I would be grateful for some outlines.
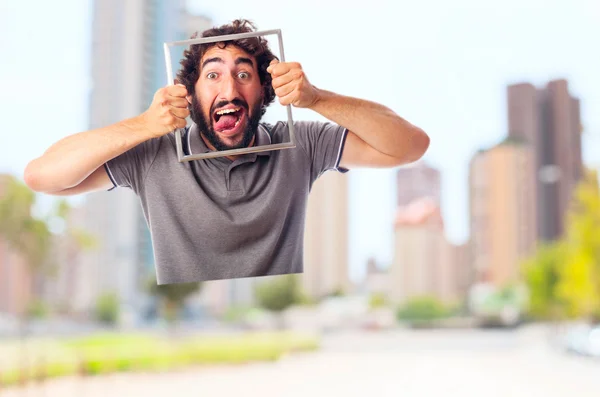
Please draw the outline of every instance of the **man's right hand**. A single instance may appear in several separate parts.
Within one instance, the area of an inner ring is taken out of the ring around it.
[[[188,94],[185,86],[178,84],[176,85],[170,85],[159,89],[155,94],[152,103],[148,109],[143,113],[140,116],[145,128],[153,139],[167,134],[178,128],[186,128],[186,118],[190,114],[188,107],[189,103],[186,98]]]
[[[108,189],[112,183],[102,165],[118,156],[148,140],[165,135],[174,130],[186,126],[186,118],[189,114],[186,88],[181,85],[171,85],[157,90],[152,103],[146,111],[135,117],[121,121],[111,125],[70,135],[55,143],[39,157],[29,162],[24,173],[25,182],[33,191],[56,195],[66,195],[79,194],[91,191]]]

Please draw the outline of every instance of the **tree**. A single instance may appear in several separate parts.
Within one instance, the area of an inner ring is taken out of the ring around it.
[[[21,361],[26,363],[25,337],[29,318],[36,315],[45,314],[45,308],[39,305],[40,299],[35,295],[37,291],[33,286],[33,282],[47,274],[48,270],[52,263],[50,254],[53,247],[53,235],[47,219],[36,217],[31,213],[36,201],[36,195],[23,183],[11,176],[5,175],[0,175],[0,240],[4,241],[9,247],[23,258],[31,274],[30,285],[25,287],[32,293],[27,301],[20,302],[21,306],[18,310],[19,326],[19,334],[21,341]],[[57,206],[54,213],[50,215],[50,219],[54,218],[64,221],[68,215],[69,207],[63,199]],[[79,233],[80,237],[85,238],[83,233]],[[9,262],[6,266],[12,266]],[[6,257],[10,260],[10,256]]]
[[[36,195],[23,183],[11,176],[0,176],[0,239],[5,241],[8,245],[24,259],[32,276],[32,281],[46,276],[50,273],[50,269],[55,266],[51,252],[53,248],[53,241],[54,235],[51,230],[51,224],[58,222],[65,224],[71,209],[68,203],[63,199],[56,202],[53,211],[46,217],[37,217],[32,214],[32,210],[36,202]],[[74,248],[73,251],[78,252],[82,249],[89,249],[93,247],[95,242],[92,236],[78,229],[65,227],[62,232]],[[26,318],[31,302],[22,302],[21,316]],[[36,289],[32,289],[32,294],[36,293]],[[38,297],[32,296],[34,302]]]
[[[259,284],[256,289],[256,296],[258,304],[265,309],[273,312],[278,315],[281,327],[282,323],[281,313],[291,305],[303,302],[303,297],[299,282],[295,275],[282,275],[277,277],[271,281]]]
[[[530,297],[530,311],[534,316],[544,318],[587,318],[596,321],[600,320],[600,232],[600,195],[596,173],[588,171],[576,189],[566,222],[566,230],[562,239],[547,245],[541,245],[533,257],[524,263],[524,271]]]
[[[525,261],[523,268],[524,279],[528,287],[529,299],[529,313],[534,317],[540,319],[557,319],[562,316],[562,302],[557,290],[560,276],[560,268],[566,259],[566,247],[564,243],[560,242],[556,242],[552,244],[542,244],[531,258]]]
[[[23,256],[30,267],[35,270],[40,268],[46,259],[51,247],[51,233],[47,224],[44,220],[32,217],[32,209],[35,203],[36,196],[28,187],[12,177],[4,176],[0,182],[2,189],[0,196],[0,236],[12,248]]]
[[[97,320],[104,324],[112,326],[118,321],[119,313],[119,301],[117,295],[114,293],[105,293],[99,297],[96,303],[95,314]]]
[[[177,321],[178,315],[185,302],[189,296],[201,290],[202,284],[198,282],[190,283],[167,284],[163,285],[157,285],[156,280],[149,281],[149,287],[148,289],[151,294],[159,298],[161,305],[162,312],[165,318],[172,325]]]
[[[557,288],[557,293],[564,302],[567,315],[572,318],[583,317],[600,320],[600,198],[597,175],[593,172],[588,172],[575,191],[574,199],[568,219],[568,226],[565,241],[567,253],[564,265],[560,267],[559,282]]]

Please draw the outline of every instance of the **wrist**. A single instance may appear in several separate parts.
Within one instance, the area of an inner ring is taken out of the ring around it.
[[[141,114],[130,119],[124,121],[124,126],[137,135],[141,140],[145,141],[154,138],[155,136],[149,127],[149,123],[147,119],[147,115],[145,112]]]
[[[325,91],[320,89],[317,87],[313,85],[312,88],[313,86],[314,97],[312,103],[306,108],[316,111],[317,108],[320,103],[323,99],[325,95]]]

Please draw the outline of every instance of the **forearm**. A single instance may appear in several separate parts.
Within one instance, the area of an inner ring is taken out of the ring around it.
[[[52,145],[42,156],[30,162],[25,171],[25,180],[32,189],[42,192],[54,192],[70,188],[79,184],[104,163],[151,138],[139,116],[106,127],[78,133],[67,137]]]
[[[428,137],[422,130],[402,118],[385,106],[365,100],[341,95],[317,88],[317,99],[313,105],[309,107],[326,118],[350,130],[369,145],[381,153],[397,158],[410,158],[413,152],[421,151],[421,148],[428,145]]]

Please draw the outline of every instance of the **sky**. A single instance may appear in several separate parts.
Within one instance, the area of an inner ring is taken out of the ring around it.
[[[260,30],[282,29],[286,60],[300,62],[311,83],[320,88],[381,103],[426,131],[432,140],[424,160],[442,171],[442,209],[448,238],[456,244],[468,240],[468,162],[477,149],[495,144],[506,135],[506,85],[518,82],[529,82],[541,86],[551,79],[567,78],[572,95],[581,98],[582,121],[586,131],[583,141],[585,162],[596,168],[600,167],[600,56],[597,43],[600,36],[600,2],[596,0],[514,0],[394,1],[372,0],[367,3],[314,0],[290,3],[272,0],[212,2],[188,0],[188,6],[192,11],[210,16],[217,25],[241,17],[254,21]],[[23,1],[0,0],[0,110],[4,124],[0,139],[0,172],[11,172],[20,176],[27,163],[60,138],[85,129],[88,121],[89,53],[91,6],[89,0]],[[351,273],[354,280],[362,276],[367,258],[373,256],[386,266],[393,257],[393,220],[396,189],[393,170],[361,170],[350,171],[350,243]],[[294,119],[323,119],[311,111],[294,109]]]

